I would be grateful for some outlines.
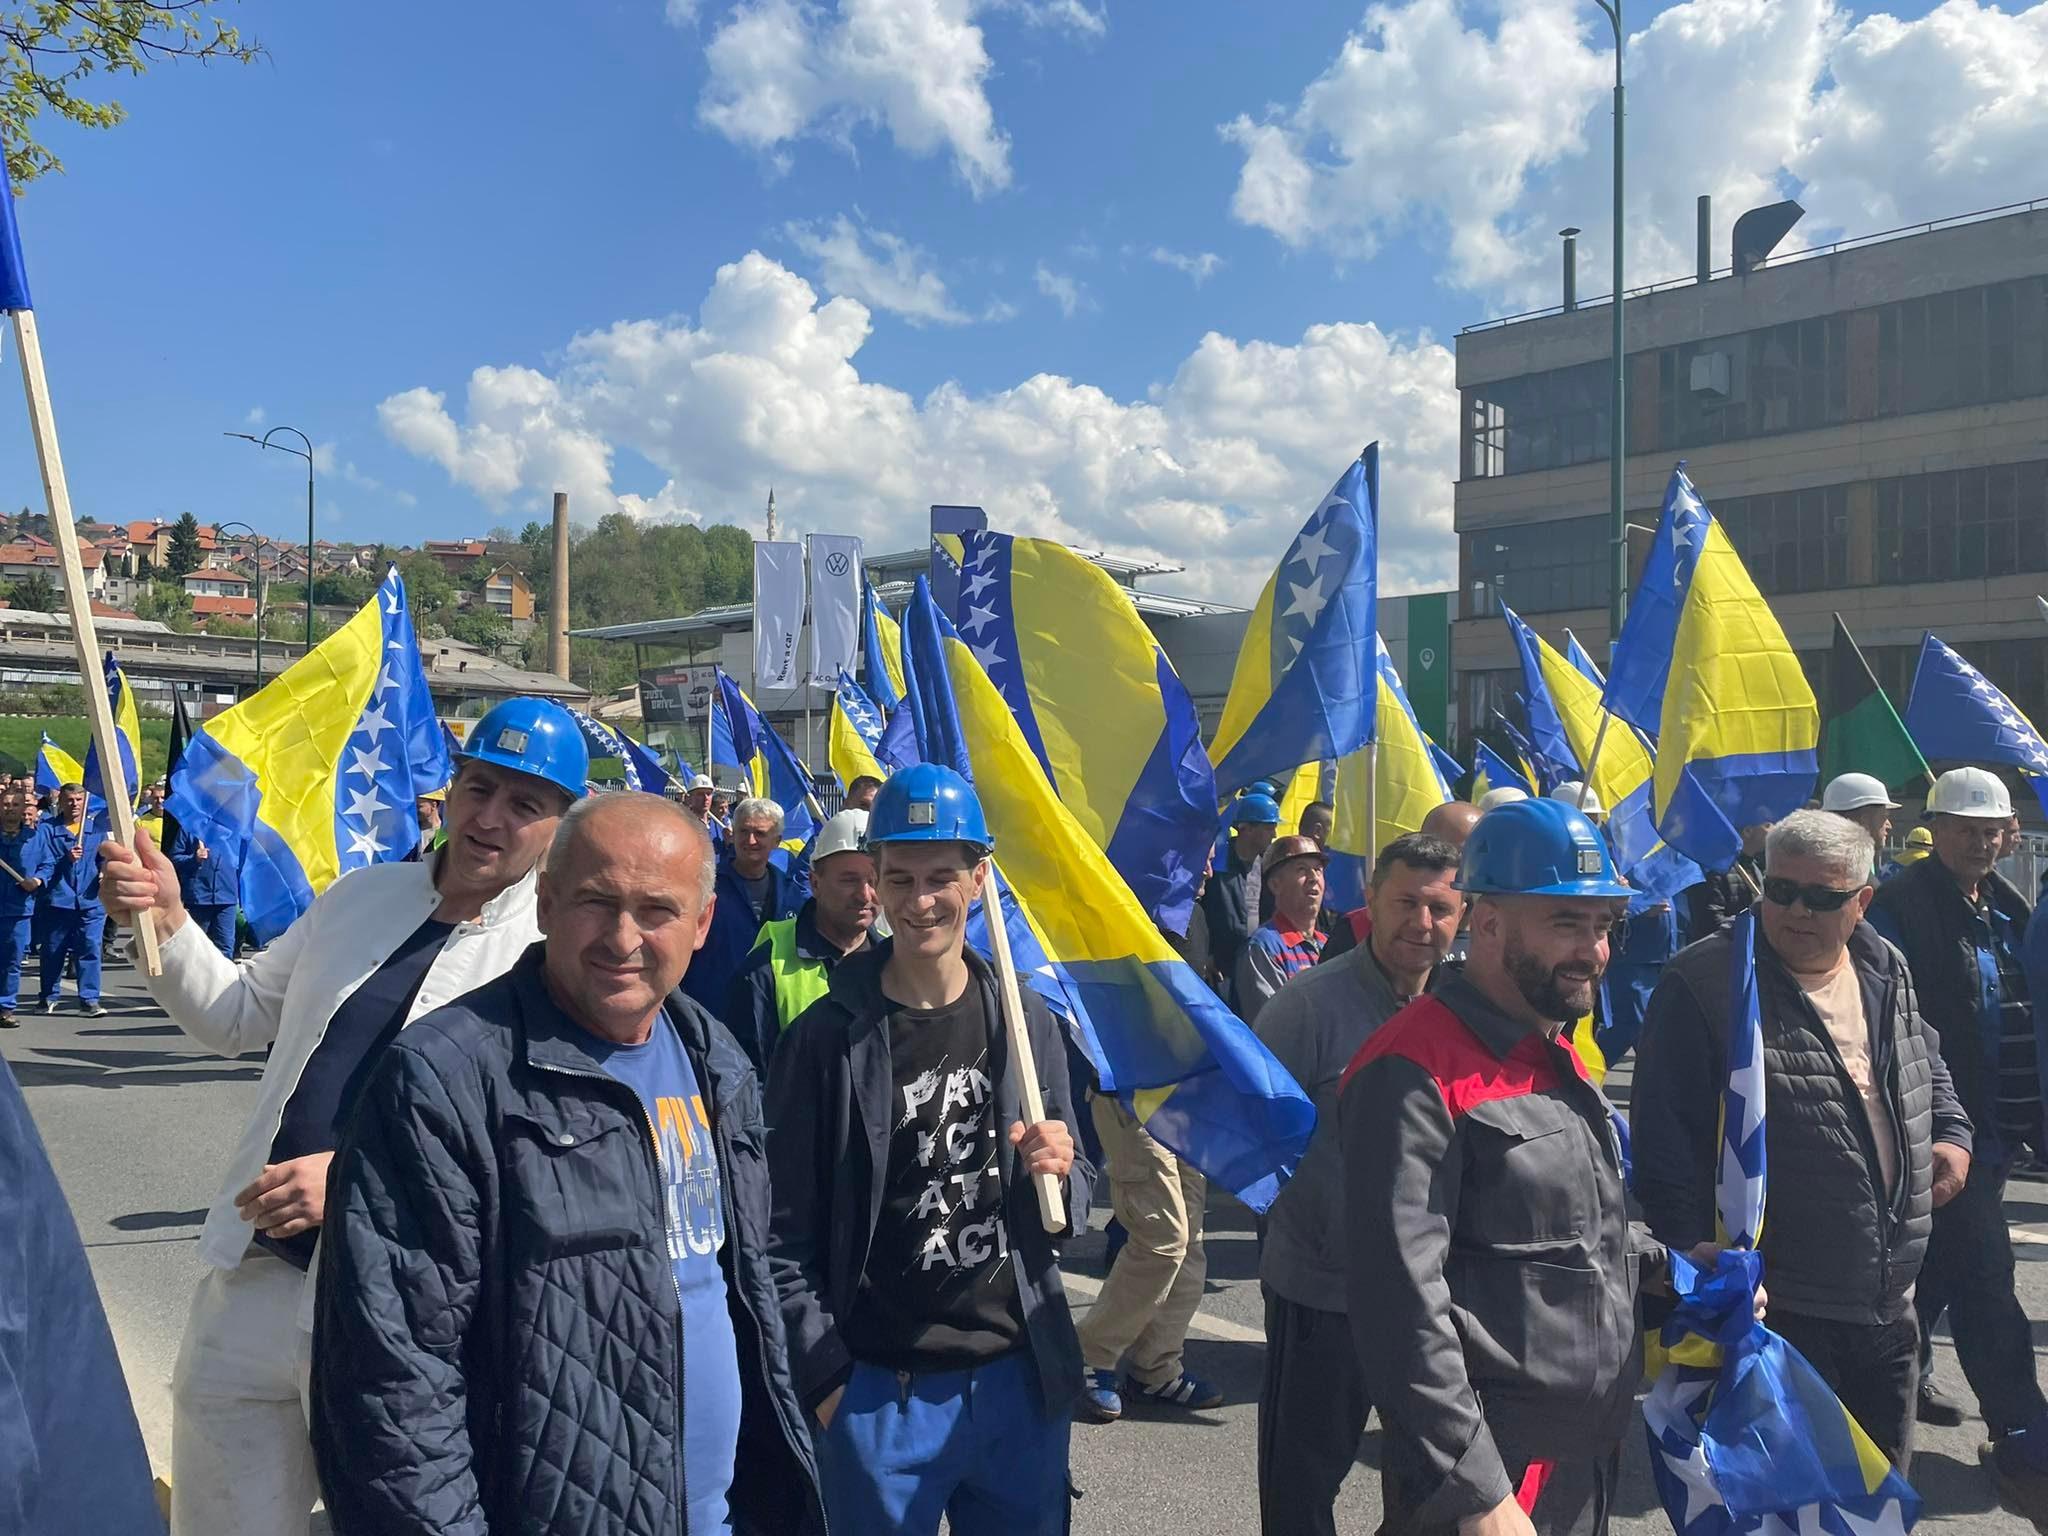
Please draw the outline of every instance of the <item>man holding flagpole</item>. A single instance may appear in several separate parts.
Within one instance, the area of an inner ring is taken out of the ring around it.
[[[329,1166],[355,1088],[384,1044],[413,1019],[505,973],[537,937],[534,871],[563,813],[586,790],[588,753],[574,717],[552,701],[520,697],[496,705],[470,732],[446,801],[447,844],[428,862],[377,862],[333,882],[274,942],[240,967],[227,960],[189,916],[173,865],[144,834],[133,849],[109,842],[100,853],[108,903],[124,922],[151,912],[162,937],[163,975],[146,981],[153,998],[180,1028],[225,1057],[270,1048],[255,1106],[202,1228],[198,1256],[207,1267],[195,1294],[173,1376],[172,1536],[303,1536],[319,1491],[303,1405],[310,1370],[311,1270],[325,1210]]]

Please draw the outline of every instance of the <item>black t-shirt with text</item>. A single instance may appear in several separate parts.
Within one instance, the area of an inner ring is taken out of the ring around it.
[[[1000,1162],[1006,1129],[997,1123],[990,1058],[990,1021],[981,987],[971,984],[957,1002],[932,1012],[898,1007],[889,1017],[892,1122],[882,1204],[856,1303],[842,1333],[854,1358],[887,1368],[914,1372],[962,1369],[1007,1354],[1022,1339],[1023,1323],[1006,1227]]]

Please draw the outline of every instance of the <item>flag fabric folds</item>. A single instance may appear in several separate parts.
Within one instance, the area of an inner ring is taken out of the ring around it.
[[[1740,854],[1742,827],[1779,820],[1811,796],[1818,767],[1819,712],[1811,687],[1775,616],[1749,576],[1732,544],[1679,465],[1672,475],[1656,537],[1620,637],[1604,700],[1610,712],[1656,737],[1658,744],[1654,799],[1655,824],[1667,842],[1708,869],[1726,869]]]
[[[172,716],[168,734],[164,781],[166,785],[181,763],[194,729],[182,692],[174,685],[171,690]],[[175,817],[166,809],[160,819],[161,847],[168,851],[178,837],[178,827]]]
[[[1474,801],[1493,789],[1511,787],[1533,796],[1536,792],[1528,777],[1501,757],[1482,740],[1477,740],[1474,749],[1474,781],[1470,791]]]
[[[134,692],[117,662],[115,653],[108,651],[104,658],[104,679],[115,727],[115,737],[120,760],[121,795],[131,807],[138,797],[141,785],[140,770],[141,733]],[[90,797],[109,798],[96,743],[89,742],[80,780]]]
[[[1825,783],[1850,770],[1872,774],[1896,793],[1932,775],[1918,746],[1880,685],[1838,612],[1827,676],[1827,707],[1821,745],[1820,779]]]
[[[811,534],[808,543],[810,634],[807,683],[820,687],[831,687],[839,674],[853,668],[864,619],[862,596],[864,584],[861,537],[851,535]]]
[[[1451,798],[1449,786],[1417,721],[1401,680],[1383,641],[1375,636],[1377,700],[1376,747],[1373,753],[1373,824],[1368,827],[1366,809],[1367,752],[1360,748],[1337,762],[1333,824],[1326,875],[1326,903],[1343,911],[1363,904],[1371,868],[1379,850],[1396,837],[1419,829],[1429,812]]]
[[[1524,684],[1519,697],[1528,726],[1528,752],[1543,779],[1543,792],[1582,772],[1582,766],[1549,687],[1543,660],[1544,641],[1504,602],[1499,609],[1515,646]]]
[[[1021,903],[1068,1006],[1065,1011],[1095,1066],[1102,1088],[1122,1100],[1157,1140],[1255,1208],[1264,1209],[1302,1153],[1314,1124],[1314,1106],[1285,1070],[1170,946],[1051,784],[1010,709],[961,635],[939,614],[923,577],[905,617],[906,681],[925,759],[961,768],[973,780],[993,837],[1000,870]],[[1020,977],[1043,990],[1049,981],[1019,954]]]
[[[718,675],[718,692],[729,727],[731,743],[738,759],[735,765],[747,771],[752,794],[777,801],[784,813],[784,847],[800,847],[818,831],[819,818],[814,814],[810,775],[790,746],[773,730],[733,679],[720,668]],[[714,750],[718,744],[718,733],[714,724]]]
[[[251,697],[205,724],[194,734],[169,785],[168,814],[240,871],[240,906],[261,944],[271,942],[336,878],[371,863],[401,859],[417,845],[416,795],[444,786],[453,776],[444,731],[436,718],[399,574],[393,566],[370,601],[348,622]]]
[[[959,609],[953,624],[1013,714],[1054,792],[1136,895],[1141,906],[1171,932],[1185,932],[1218,821],[1216,787],[1193,700],[1130,600],[1105,571],[1058,543],[981,530],[964,534]]]
[[[1913,1527],[1921,1503],[1806,1360],[1754,1317],[1755,1292],[1764,1275],[1756,1247],[1764,1220],[1767,1181],[1765,1068],[1755,974],[1756,912],[1738,918],[1732,932],[1728,1078],[1723,1091],[1715,1188],[1719,1235],[1725,1245],[1712,1268],[1700,1268],[1676,1251],[1669,1258],[1677,1304],[1660,1335],[1668,1360],[1643,1403],[1654,1478],[1675,1532],[1683,1536],[1788,1536],[1795,1532],[1831,1532],[1846,1536],[1895,1536]]]
[[[875,706],[847,671],[841,671],[829,716],[828,739],[828,762],[844,791],[862,774],[885,780],[888,774],[874,754],[882,739],[883,722]]]
[[[1376,629],[1378,454],[1376,443],[1346,471],[1301,529],[1261,593],[1244,633],[1218,731],[1209,749],[1218,793],[1226,796],[1253,781],[1290,772],[1303,762],[1339,759],[1372,739],[1377,699],[1371,658]]]
[[[615,771],[627,790],[657,794],[664,794],[670,785],[668,771],[653,752],[610,725],[585,712],[572,710],[584,737],[590,760],[590,776],[593,783],[602,775],[608,780]]]
[[[905,694],[901,666],[901,638],[899,628],[882,603],[872,583],[864,582],[863,649],[864,668],[863,677],[867,694],[885,714],[894,714]]]
[[[42,732],[33,779],[38,795],[56,790],[67,784],[83,784],[84,771],[82,765],[54,742],[47,732]]]
[[[804,547],[800,542],[754,542],[753,609],[755,686],[764,690],[794,688],[801,682],[798,649],[805,609],[805,572]]]
[[[1957,759],[2016,768],[2028,779],[2044,806],[2048,806],[2048,745],[2029,718],[1994,684],[1954,650],[1929,631],[1924,638],[1908,700],[1904,722],[1921,751],[1930,759]]]

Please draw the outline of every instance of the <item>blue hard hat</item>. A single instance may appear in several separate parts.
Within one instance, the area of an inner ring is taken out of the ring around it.
[[[1470,894],[1509,894],[1626,899],[1635,893],[1619,876],[1604,838],[1585,815],[1566,803],[1546,798],[1517,801],[1490,809],[1473,828],[1463,852],[1456,887]]]
[[[1244,797],[1263,796],[1277,800],[1280,792],[1279,787],[1272,779],[1259,779],[1248,785],[1243,792]]]
[[[550,700],[533,697],[518,697],[502,701],[487,712],[469,732],[460,756],[539,777],[577,798],[586,792],[589,769],[588,750],[579,724],[564,707]]]
[[[969,781],[953,770],[935,763],[918,763],[902,769],[887,779],[870,807],[864,841],[867,846],[888,842],[964,842],[984,851],[992,849],[994,841],[987,828],[981,805]]]
[[[1254,825],[1278,825],[1280,820],[1280,807],[1272,796],[1261,793],[1246,793],[1233,805],[1231,820],[1233,826]]]

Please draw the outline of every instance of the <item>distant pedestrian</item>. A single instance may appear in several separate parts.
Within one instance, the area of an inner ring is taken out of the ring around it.
[[[1247,1023],[1255,1022],[1258,1012],[1288,979],[1314,965],[1328,936],[1321,924],[1327,853],[1308,837],[1291,836],[1279,839],[1267,849],[1264,862],[1264,887],[1272,894],[1273,916],[1254,931],[1241,953],[1233,985],[1233,1006]]]
[[[33,911],[55,859],[46,839],[25,820],[27,797],[17,784],[9,783],[0,793],[0,857],[13,873],[0,873],[0,1029],[18,1028],[17,1007],[23,960],[30,946]]]
[[[765,924],[793,917],[805,899],[791,875],[773,861],[784,830],[784,809],[772,799],[747,798],[737,804],[718,864],[715,907],[709,934],[683,982],[685,992],[715,1014],[726,1006],[730,989],[756,943]]]
[[[107,911],[101,900],[101,878],[97,852],[108,835],[102,822],[88,815],[88,795],[82,785],[68,784],[60,788],[56,811],[41,827],[52,856],[51,873],[37,895],[46,921],[40,961],[40,1002],[45,1013],[56,1013],[67,963],[75,966],[81,1011],[88,1017],[103,1017],[106,1011],[101,1002],[102,952]]]

